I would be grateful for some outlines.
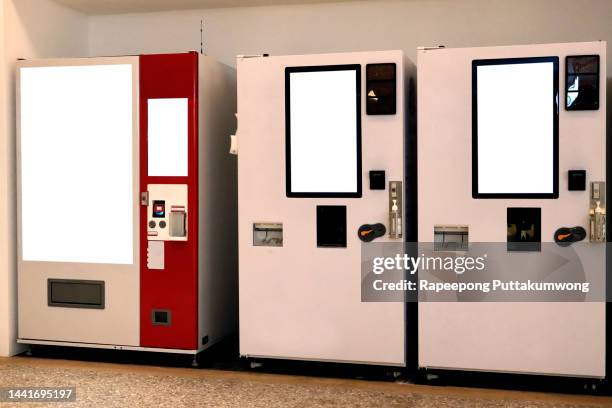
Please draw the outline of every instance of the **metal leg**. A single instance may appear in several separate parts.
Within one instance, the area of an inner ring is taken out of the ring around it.
[[[198,354],[194,355],[191,365],[192,367],[197,368],[199,367],[199,364],[197,359],[197,355]]]

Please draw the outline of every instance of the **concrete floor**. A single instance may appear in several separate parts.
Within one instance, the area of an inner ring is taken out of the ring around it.
[[[506,408],[525,407],[535,408],[562,407],[612,407],[612,397],[553,394],[451,387],[441,387],[357,380],[335,379],[201,369],[175,368],[18,357],[0,359],[0,387],[21,387],[32,386],[58,387],[75,386],[77,401],[66,407],[310,407],[413,407],[417,408],[442,407],[502,407]],[[0,403],[0,407],[32,407],[49,406],[44,404],[22,403],[12,404]],[[55,403],[55,407],[63,405]]]

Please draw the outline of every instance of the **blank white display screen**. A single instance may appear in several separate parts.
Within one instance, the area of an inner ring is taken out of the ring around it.
[[[337,68],[327,67],[323,70],[319,67],[287,68],[288,99],[286,102],[289,108],[287,113],[288,173],[287,196],[361,196],[360,107],[360,66],[340,66]]]
[[[148,99],[148,176],[188,176],[188,98],[171,98],[169,99]]]
[[[30,67],[20,69],[20,165],[22,256],[23,261],[69,262],[115,264],[133,264],[134,198],[134,186],[133,145],[134,141],[132,64],[105,65]]]
[[[557,105],[558,83],[558,60],[554,57],[537,58],[506,60],[486,60],[474,61],[473,77],[475,89],[474,143],[477,148],[477,155],[473,170],[476,175],[474,197],[526,197],[554,198],[558,193],[558,116]]]

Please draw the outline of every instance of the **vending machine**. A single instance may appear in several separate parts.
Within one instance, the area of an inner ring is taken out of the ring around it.
[[[491,291],[477,301],[420,302],[418,315],[419,335],[419,367],[429,370],[452,370],[544,375],[598,379],[606,377],[606,215],[606,42],[585,42],[577,43],[448,49],[444,48],[420,49],[418,53],[418,241],[445,245],[446,240],[463,241],[465,250],[482,242],[489,248],[502,248],[504,262],[488,262],[488,271],[497,276],[512,262],[523,258],[526,269],[515,269],[505,276],[512,280],[530,270],[532,281],[541,283],[571,267],[569,257],[548,255],[562,251],[587,254],[579,258],[583,282],[593,282],[590,293],[583,292],[573,301],[561,299],[553,292],[537,299],[516,301],[516,297],[529,295],[528,291],[514,292],[500,302]],[[603,296],[588,299],[592,291],[604,292]]]
[[[236,162],[227,152],[226,134],[235,128],[235,71],[205,56],[192,52],[179,54],[19,61],[17,67],[18,291],[18,339],[19,343],[153,351],[196,354],[237,330]]]
[[[406,310],[403,302],[361,302],[361,247],[371,242],[403,242],[406,238],[406,144],[407,89],[414,76],[414,68],[400,50],[314,55],[243,57],[238,59],[238,128],[237,141],[239,192],[239,276],[240,354],[246,357],[322,361],[397,366],[406,365]]]

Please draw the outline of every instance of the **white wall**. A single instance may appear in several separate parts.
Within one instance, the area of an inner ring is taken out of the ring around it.
[[[0,39],[2,43],[0,49],[0,141],[0,355],[5,356],[18,352],[19,348],[15,342],[16,332],[16,257],[15,170],[15,97],[14,64],[17,58],[36,58],[82,56],[87,55],[87,19],[81,14],[58,5],[50,0],[2,0],[0,15]]]
[[[402,49],[414,59],[416,46],[444,44],[448,47],[604,40],[612,41],[612,2],[607,0],[429,0],[392,1],[382,0],[360,2],[200,10],[92,17],[90,21],[90,54],[95,55],[122,54],[200,50],[199,31],[201,17],[205,20],[205,47],[208,54],[232,65],[235,55],[267,52],[274,55],[327,52]]]

